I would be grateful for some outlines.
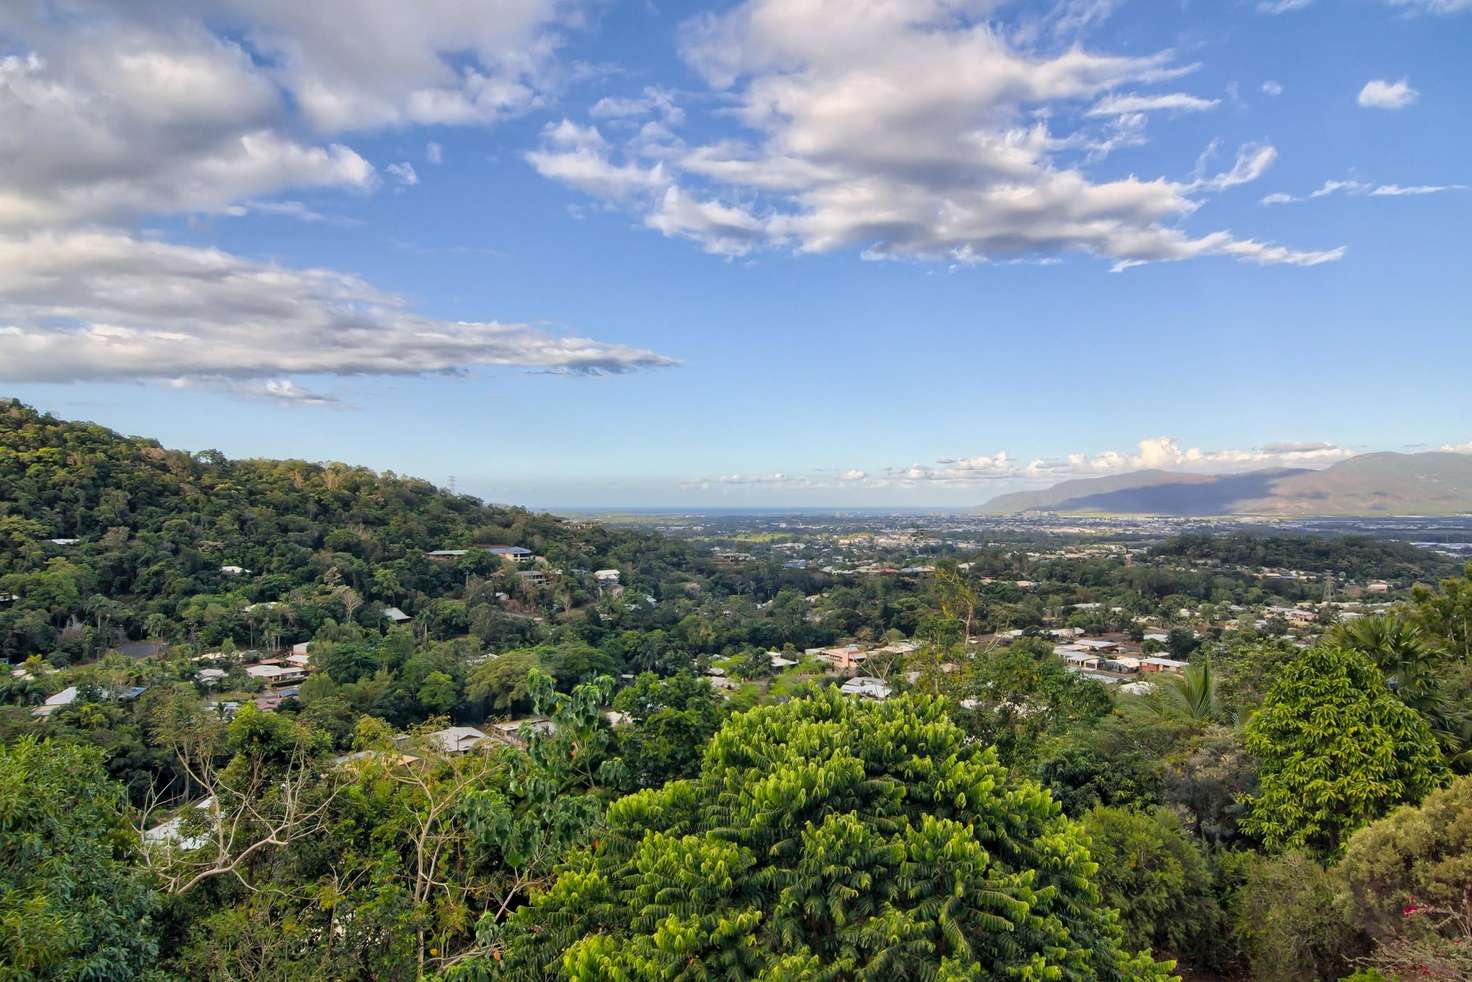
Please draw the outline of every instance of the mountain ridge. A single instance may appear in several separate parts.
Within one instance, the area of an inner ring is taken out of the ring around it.
[[[1176,516],[1247,515],[1270,517],[1368,517],[1398,515],[1452,515],[1472,513],[1472,455],[1435,451],[1416,453],[1374,452],[1349,458],[1322,469],[1280,467],[1218,475],[1152,470],[1065,481],[1049,488],[998,495],[976,508],[979,513],[1004,515],[1038,511],[1119,514],[1159,514]]]

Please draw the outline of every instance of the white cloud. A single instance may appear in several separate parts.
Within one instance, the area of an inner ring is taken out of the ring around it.
[[[1472,0],[1381,0],[1388,7],[1403,9],[1408,14],[1447,15],[1472,11]],[[1312,4],[1315,0],[1260,0],[1257,6],[1261,12],[1276,14],[1304,9]]]
[[[199,31],[174,34],[120,31],[0,59],[0,215],[0,229],[109,219],[154,212],[221,212],[234,202],[290,187],[368,189],[374,184],[374,168],[350,148],[339,144],[313,145],[286,134],[281,127],[286,109],[274,87],[254,70],[246,53]]]
[[[1264,94],[1275,97],[1281,95],[1284,90],[1284,86],[1279,82],[1272,80],[1267,80],[1262,83],[1261,90]]]
[[[576,0],[354,0],[348,12],[338,4],[277,0],[215,0],[118,3],[107,0],[13,0],[0,11],[0,156],[0,229],[124,220],[152,213],[221,212],[236,202],[296,188],[370,189],[376,181],[372,165],[331,135],[365,129],[414,124],[488,124],[540,105],[558,84],[555,55],[562,26],[574,15]]]
[[[1190,190],[1221,191],[1258,180],[1272,165],[1277,160],[1277,150],[1270,145],[1248,144],[1240,148],[1232,167],[1227,171],[1208,177],[1198,177],[1190,186]],[[1207,162],[1215,151],[1217,144],[1212,144],[1198,162],[1198,172],[1204,171]]]
[[[1445,444],[1439,447],[1440,451],[1444,452],[1472,454],[1472,440],[1455,444]]]
[[[700,243],[705,250],[717,255],[734,256],[745,255],[760,242],[763,235],[763,222],[740,207],[727,206],[717,201],[699,201],[672,184],[665,191],[657,209],[646,218],[647,224],[669,236],[685,237]]]
[[[675,102],[674,95],[669,90],[655,86],[645,87],[641,95],[634,97],[603,97],[590,108],[590,115],[596,119],[624,119],[657,116],[670,125],[677,125],[684,120],[684,112]]]
[[[1060,458],[1016,458],[1004,451],[965,457],[947,457],[930,464],[885,467],[877,472],[856,468],[843,472],[838,481],[845,487],[887,488],[932,485],[960,487],[1006,484],[1050,484],[1069,479],[1096,477],[1149,469],[1208,474],[1229,473],[1275,467],[1323,467],[1354,455],[1354,451],[1325,442],[1277,442],[1252,448],[1207,450],[1182,447],[1177,439],[1163,436],[1142,439],[1132,451],[1106,451],[1094,454],[1076,453]],[[718,484],[745,484],[813,488],[836,486],[818,474],[806,475],[780,472],[771,474],[729,474],[714,480]],[[686,483],[690,487],[710,486],[711,478]]]
[[[1367,82],[1359,93],[1357,101],[1361,107],[1388,110],[1398,110],[1413,104],[1418,100],[1420,93],[1410,85],[1405,77],[1393,83],[1382,79],[1374,79]]]
[[[277,384],[265,393],[281,399],[299,394],[289,377],[304,375],[406,375],[460,372],[472,366],[506,366],[573,374],[619,373],[675,363],[651,351],[581,338],[554,336],[529,325],[438,320],[411,312],[400,298],[381,293],[358,277],[323,269],[291,269],[246,259],[217,250],[172,245],[111,232],[89,230],[0,237],[0,382],[58,382],[140,379],[212,379]]]
[[[444,159],[444,148],[442,144],[432,141],[426,144],[425,151],[425,157],[428,162],[437,165],[443,163]]]
[[[394,177],[401,186],[416,186],[419,182],[419,178],[411,162],[406,161],[388,165],[384,170],[389,174]]]
[[[1418,196],[1468,190],[1470,186],[1460,184],[1403,186],[1395,184],[1380,185],[1352,179],[1344,180],[1328,180],[1319,188],[1305,195],[1294,195],[1282,192],[1272,193],[1261,199],[1261,204],[1268,206],[1302,202],[1336,195],[1386,197]]]
[[[1219,105],[1219,100],[1201,98],[1182,93],[1168,93],[1155,95],[1145,95],[1133,94],[1108,96],[1088,110],[1087,116],[1110,116],[1146,112],[1169,110],[1193,112],[1209,110]]]
[[[716,91],[724,107],[714,120],[736,120],[745,130],[690,147],[664,140],[658,169],[646,166],[647,143],[612,144],[595,130],[564,120],[528,158],[537,171],[638,212],[646,225],[727,256],[765,247],[816,253],[849,248],[868,258],[974,263],[1088,253],[1124,266],[1213,255],[1304,265],[1336,259],[1341,250],[1300,251],[1215,232],[1194,236],[1181,226],[1201,205],[1197,196],[1253,178],[1260,170],[1190,183],[1132,176],[1096,182],[1066,158],[1081,153],[1090,161],[1144,141],[1145,109],[1207,109],[1213,102],[1185,95],[1140,93],[1141,89],[1194,71],[1167,52],[1132,57],[1095,53],[1073,44],[1060,54],[1029,50],[1002,36],[986,18],[996,5],[988,0],[899,0],[856,7],[842,0],[749,0],[722,15],[697,16],[681,31],[684,56]],[[605,102],[598,111],[606,119],[636,108],[623,102]],[[1078,4],[1073,12],[1089,20],[1089,4]],[[1271,163],[1271,148],[1263,148],[1259,164]]]
[[[1402,8],[1412,13],[1443,15],[1472,11],[1472,0],[1384,0],[1392,6]]]
[[[631,163],[616,164],[610,160],[610,147],[596,127],[580,125],[566,119],[543,128],[543,148],[527,153],[525,158],[543,176],[566,183],[595,197],[613,201],[622,201],[636,195],[661,191],[668,186],[661,163],[646,167]]]
[[[485,125],[540,105],[554,81],[553,56],[559,44],[558,24],[570,16],[572,5],[561,0],[355,0],[349,11],[336,4],[293,0],[209,0],[198,13],[226,25],[235,24],[269,68],[272,78],[289,91],[311,124],[327,132],[410,124]]]

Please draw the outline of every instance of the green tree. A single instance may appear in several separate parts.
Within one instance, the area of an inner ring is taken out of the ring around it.
[[[1005,977],[1128,979],[1167,977],[1166,967],[1124,951],[1116,914],[1102,907],[1086,846],[1054,802],[1035,783],[1015,778],[950,722],[940,699],[901,697],[879,704],[860,704],[829,691],[731,717],[711,741],[698,778],[631,795],[610,806],[605,834],[573,856],[554,886],[499,929],[487,923],[483,941],[501,958],[479,961],[474,971],[528,979],[809,978],[892,979]]]
[[[1145,811],[1097,806],[1083,817],[1082,824],[1090,839],[1090,855],[1100,867],[1096,877],[1104,902],[1120,910],[1127,945],[1134,948],[1152,948],[1199,961],[1218,941],[1221,915],[1213,892],[1212,875],[1198,844],[1186,835],[1179,818],[1165,808]]]
[[[457,689],[453,677],[443,672],[434,671],[428,674],[417,692],[417,700],[424,709],[432,715],[448,714],[458,701]]]
[[[1337,979],[1348,970],[1350,961],[1364,952],[1364,946],[1343,920],[1335,880],[1314,858],[1296,850],[1271,857],[1250,853],[1227,853],[1221,858],[1225,869],[1229,930],[1233,942],[1250,969],[1250,977],[1257,982],[1296,982]]]
[[[644,673],[615,697],[614,708],[628,716],[629,722],[615,729],[619,753],[625,764],[631,788],[657,787],[673,779],[692,777],[696,774],[705,745],[720,726],[728,711],[726,703],[709,683],[687,671],[663,680],[650,673]]]
[[[1422,907],[1463,914],[1463,918],[1472,918],[1472,777],[1463,777],[1427,796],[1419,805],[1408,805],[1357,831],[1348,841],[1344,856],[1335,871],[1343,884],[1352,925],[1382,943],[1402,934],[1436,931],[1436,917],[1406,917],[1406,912]]]
[[[1258,790],[1252,795],[1241,827],[1274,851],[1298,846],[1333,854],[1349,834],[1398,805],[1418,801],[1445,777],[1446,769],[1426,721],[1390,693],[1376,667],[1365,654],[1330,644],[1307,650],[1285,668],[1245,730],[1245,746],[1260,762]]]
[[[126,800],[121,786],[107,779],[101,749],[26,738],[0,748],[0,939],[0,979],[114,979],[139,977],[153,964],[158,948],[153,920],[158,900],[145,879],[128,864],[137,840],[125,820]]]

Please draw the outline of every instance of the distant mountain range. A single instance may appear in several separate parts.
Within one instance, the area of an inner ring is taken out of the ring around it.
[[[1472,513],[1472,455],[1438,452],[1407,454],[1385,452],[1355,456],[1323,469],[1278,468],[1223,475],[1208,475],[1149,470],[1094,479],[1070,480],[1046,489],[997,496],[978,508],[981,513],[1004,515],[1031,511],[1188,516],[1237,515],[1280,516],[1340,516],[1447,515]]]

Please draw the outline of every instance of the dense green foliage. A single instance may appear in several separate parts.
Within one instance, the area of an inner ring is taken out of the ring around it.
[[[1161,969],[1122,950],[1117,923],[1101,906],[1086,848],[1049,797],[1034,784],[1012,778],[989,751],[968,743],[946,716],[940,700],[900,698],[878,706],[854,704],[831,692],[735,716],[710,741],[699,777],[628,797],[611,806],[602,840],[578,854],[553,887],[489,938],[505,952],[492,966],[514,977],[580,979],[702,977],[880,979],[967,978],[993,974],[1101,979],[1161,977]]]
[[[8,404],[0,408],[0,642],[13,667],[0,681],[0,978],[313,979],[518,976],[529,978],[1157,978],[1167,956],[1191,979],[1334,979],[1360,966],[1394,976],[1465,979],[1472,921],[1465,782],[1435,788],[1472,768],[1472,576],[1415,587],[1448,564],[1411,546],[1308,536],[1187,536],[1148,550],[1004,530],[987,543],[871,546],[875,569],[796,568],[758,532],[713,542],[751,557],[717,559],[711,541],[562,521],[359,468],[184,453]],[[1060,631],[1098,633],[1191,662],[1182,674],[1140,675],[1128,692],[1059,658]],[[876,705],[835,692],[846,675],[810,647],[856,643],[893,697]],[[309,641],[311,675],[289,687],[247,673]],[[1368,605],[1316,603],[1331,592],[1368,597],[1369,576],[1394,581]],[[33,717],[33,706],[72,686],[76,699]],[[477,547],[499,544],[532,550],[520,563]]]
[[[1271,849],[1306,847],[1333,853],[1350,833],[1405,801],[1418,801],[1445,777],[1445,767],[1426,720],[1394,697],[1368,657],[1349,649],[1325,646],[1311,649],[1285,667],[1262,706],[1247,724],[1245,744],[1261,761],[1259,786],[1242,826]]]
[[[1194,963],[1210,962],[1209,954],[1219,937],[1221,915],[1213,892],[1212,875],[1199,844],[1186,834],[1178,817],[1163,808],[1149,811],[1097,807],[1084,816],[1083,826],[1089,837],[1091,858],[1100,866],[1096,877],[1105,903],[1121,910],[1126,942],[1133,948],[1153,947],[1157,951],[1191,955]]]
[[[122,788],[106,779],[99,750],[26,738],[0,750],[0,980],[137,978],[153,965],[157,950],[151,923],[158,901],[149,882],[128,862],[136,846],[127,823]]]

